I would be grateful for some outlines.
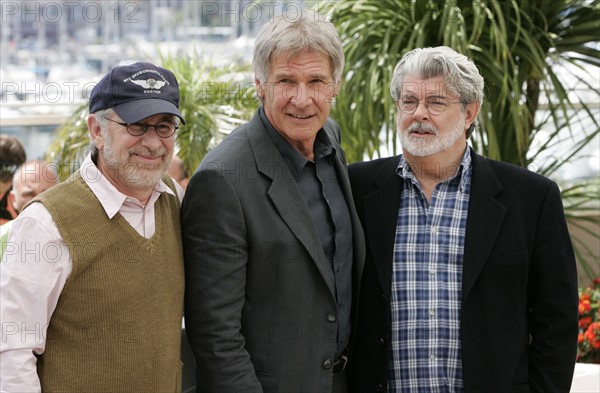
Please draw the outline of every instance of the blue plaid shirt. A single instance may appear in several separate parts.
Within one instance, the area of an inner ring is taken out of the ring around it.
[[[398,214],[394,252],[391,300],[392,323],[391,328],[392,340],[388,387],[389,392],[463,392],[460,326],[461,292],[464,246],[472,170],[470,151],[468,147],[454,176],[436,186],[429,204],[417,180],[403,156],[400,160],[397,170],[398,175],[404,179]]]

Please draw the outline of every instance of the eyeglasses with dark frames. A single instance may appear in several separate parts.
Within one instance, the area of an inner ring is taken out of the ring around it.
[[[106,119],[112,122],[120,125],[126,128],[128,133],[133,136],[140,136],[147,132],[149,127],[153,127],[157,135],[162,138],[168,138],[172,136],[178,128],[178,125],[170,121],[162,121],[156,124],[136,123],[129,124],[116,121],[107,117]]]
[[[396,101],[397,105],[400,110],[405,113],[410,114],[414,113],[417,109],[421,102],[424,102],[425,107],[428,112],[432,115],[439,115],[443,113],[449,105],[457,103],[462,103],[462,101],[450,101],[450,102],[437,99],[418,100],[418,99],[410,97],[405,97],[407,98],[400,99]]]

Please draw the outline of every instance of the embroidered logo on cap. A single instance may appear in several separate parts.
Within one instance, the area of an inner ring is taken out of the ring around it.
[[[149,90],[144,90],[144,93],[161,93],[160,90],[162,87],[169,84],[165,77],[155,70],[149,69],[145,69],[138,72],[123,80],[123,82],[130,82]],[[163,80],[158,80],[154,78],[142,79],[133,79],[145,73],[153,73],[159,76]]]
[[[150,78],[151,79],[143,80],[131,80],[131,82],[148,89],[154,89],[159,90],[167,83],[164,81],[157,81],[156,79]]]

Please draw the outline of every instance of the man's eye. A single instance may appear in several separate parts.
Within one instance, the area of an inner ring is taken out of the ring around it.
[[[447,105],[443,102],[439,101],[432,101],[428,102],[428,104],[429,107],[441,108],[446,106]]]
[[[147,125],[139,123],[136,123],[128,125],[128,128],[134,131],[141,132],[145,130],[146,126]]]
[[[162,133],[166,133],[171,132],[174,128],[175,127],[173,124],[169,123],[161,123],[156,126],[157,131]]]

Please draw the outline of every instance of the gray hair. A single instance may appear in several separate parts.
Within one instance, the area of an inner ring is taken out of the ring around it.
[[[108,122],[107,117],[115,112],[110,108],[106,108],[108,109],[103,109],[95,112],[94,114],[103,135],[108,129]],[[98,156],[98,149],[92,140],[90,143],[89,149],[92,157],[95,161]]]
[[[256,38],[252,63],[255,76],[261,84],[265,83],[268,76],[269,67],[274,58],[282,53],[291,56],[307,51],[315,51],[327,55],[330,59],[334,82],[340,82],[344,64],[344,55],[340,38],[333,24],[317,13],[310,13],[311,16],[303,14],[294,19],[284,15],[276,17],[262,27]]]
[[[446,46],[441,46],[432,48],[417,48],[405,54],[395,67],[390,87],[390,92],[395,101],[401,98],[402,86],[406,77],[410,75],[425,79],[443,76],[446,82],[446,86],[449,92],[459,97],[464,106],[473,102],[478,102],[481,108],[484,95],[484,80],[474,62],[465,56]],[[466,132],[466,137],[469,138],[478,126],[478,120],[477,117]]]

